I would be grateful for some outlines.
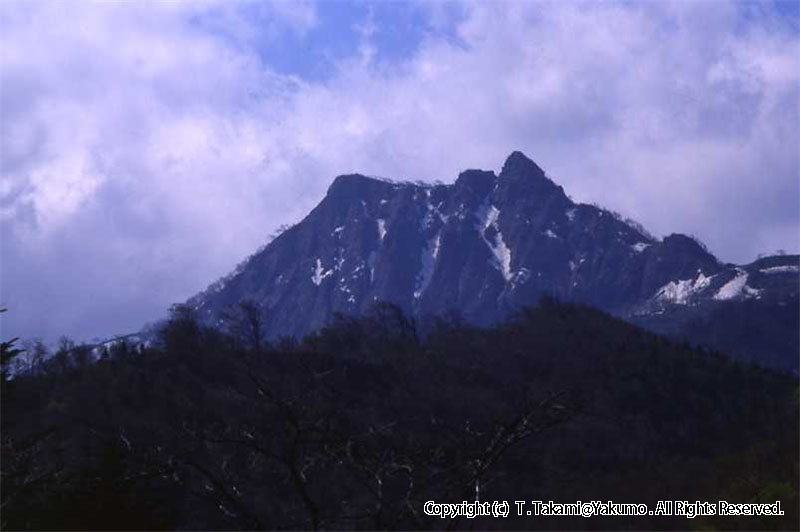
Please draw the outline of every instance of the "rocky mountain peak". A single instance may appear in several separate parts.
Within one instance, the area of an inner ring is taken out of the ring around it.
[[[717,272],[721,267],[717,258],[701,245],[698,241],[691,237],[680,233],[673,233],[664,238],[661,244],[662,254],[681,259],[692,266],[688,267],[699,269],[705,273],[709,274]]]
[[[493,171],[488,171],[472,169],[461,172],[455,183],[455,188],[457,193],[465,193],[479,200],[481,200],[490,194],[496,185],[497,177]]]
[[[507,182],[519,182],[542,187],[558,187],[546,175],[544,171],[532,160],[519,151],[514,151],[508,157],[505,162],[499,176],[499,180]]]
[[[325,325],[336,312],[359,315],[379,301],[393,302],[418,320],[455,311],[471,322],[487,326],[524,306],[536,305],[543,295],[591,304],[619,315],[675,320],[664,308],[677,308],[677,315],[687,317],[725,302],[763,302],[790,308],[797,295],[797,264],[783,262],[751,267],[722,264],[694,238],[676,233],[658,241],[641,228],[599,207],[573,203],[537,164],[520,152],[511,153],[499,174],[484,170],[465,170],[452,185],[429,185],[392,182],[355,173],[335,178],[323,200],[304,220],[273,241],[230,276],[191,300],[192,305],[205,321],[223,327],[227,309],[244,299],[256,300],[264,311],[266,336],[304,335]]]
[[[515,202],[524,197],[534,203],[540,203],[552,196],[557,196],[561,199],[566,199],[563,189],[546,176],[545,172],[532,160],[519,151],[514,151],[506,160],[498,177],[498,193],[501,198]]]
[[[369,193],[376,188],[384,188],[391,185],[381,180],[359,174],[348,174],[342,175],[335,178],[329,187],[326,196],[331,198],[342,199],[348,199],[359,198]]]
[[[517,175],[527,175],[544,177],[545,175],[544,171],[532,160],[520,151],[513,151],[507,158],[500,173],[506,176]]]

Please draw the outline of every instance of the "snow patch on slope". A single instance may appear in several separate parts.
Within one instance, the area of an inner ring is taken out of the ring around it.
[[[312,282],[317,286],[321,285],[322,281],[333,273],[333,269],[327,271],[323,269],[322,263],[320,258],[317,257],[313,275],[311,277]]]
[[[698,277],[695,279],[673,281],[666,284],[657,291],[655,298],[662,301],[666,301],[677,304],[685,305],[693,295],[703,290],[708,287],[711,281],[711,277],[707,277],[700,271]]]
[[[497,221],[500,212],[494,205],[482,205],[478,210],[476,214],[478,221],[477,228],[481,237],[493,253],[494,257],[494,265],[501,273],[506,281],[510,281],[512,277],[511,268],[511,251],[505,243],[502,234],[497,225]],[[494,237],[492,241],[486,237],[485,233],[490,227],[494,229]]]
[[[741,295],[757,296],[760,292],[760,291],[747,286],[748,275],[744,270],[737,269],[737,275],[731,280],[721,287],[714,296],[714,299],[719,300],[729,300],[737,297]]]
[[[377,219],[377,225],[379,237],[381,241],[383,240],[386,234],[386,223],[385,219]]]
[[[499,230],[497,231],[496,238],[497,245],[493,250],[501,269],[504,279],[508,282],[511,278],[511,251],[505,243]]]
[[[515,286],[519,284],[523,284],[527,282],[530,278],[531,274],[530,270],[528,268],[522,267],[513,275],[512,284]]]
[[[426,200],[426,212],[421,225],[423,230],[432,226],[437,218],[442,224],[447,223],[448,217],[441,213],[438,206],[441,206],[441,202],[436,206],[433,205],[430,200],[430,190],[428,190]]]
[[[423,250],[421,258],[421,269],[417,279],[417,285],[413,295],[416,300],[422,295],[427,288],[431,280],[434,271],[440,248],[441,240],[441,235],[439,232],[435,237],[428,241],[427,245]]]

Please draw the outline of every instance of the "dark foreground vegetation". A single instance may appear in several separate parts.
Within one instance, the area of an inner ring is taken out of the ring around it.
[[[717,529],[796,529],[798,524],[798,390],[796,378],[669,341],[591,309],[547,300],[492,330],[475,330],[453,317],[434,320],[423,334],[394,306],[379,303],[365,319],[338,316],[329,327],[299,343],[287,338],[270,345],[261,340],[259,312],[245,303],[229,316],[227,334],[199,325],[186,307],[176,307],[154,345],[140,350],[121,342],[99,354],[65,343],[58,352],[10,380],[4,372],[2,392],[2,529]],[[514,500],[593,501],[655,504],[658,500],[781,502],[783,517],[515,517]],[[423,503],[506,500],[512,505],[510,517],[445,520],[424,515]],[[4,365],[12,358],[13,345],[3,345]]]

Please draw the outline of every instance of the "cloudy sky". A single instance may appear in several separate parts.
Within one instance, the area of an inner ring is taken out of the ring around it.
[[[2,325],[2,336],[86,339],[133,331],[229,271],[282,224],[297,222],[320,200],[334,175],[355,172],[405,179],[453,181],[460,170],[473,167],[498,170],[511,150],[523,150],[576,200],[598,203],[639,221],[659,237],[678,231],[698,236],[724,261],[749,262],[760,252],[798,251],[798,181],[800,21],[798,2],[738,3],[707,1],[593,3],[589,2],[197,2],[3,2],[0,6],[0,141],[1,305],[11,308]]]

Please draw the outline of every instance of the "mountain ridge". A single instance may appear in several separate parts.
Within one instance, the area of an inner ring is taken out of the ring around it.
[[[289,228],[252,257],[234,274],[187,301],[203,321],[224,328],[226,311],[243,299],[255,301],[262,308],[266,337],[286,335],[303,336],[325,325],[336,312],[359,315],[379,300],[393,303],[418,320],[455,311],[474,324],[486,326],[495,323],[516,309],[536,304],[543,295],[589,304],[658,331],[669,331],[675,324],[660,324],[658,316],[670,316],[696,306],[708,307],[754,299],[785,306],[797,303],[798,256],[772,257],[766,266],[724,264],[692,237],[676,233],[659,240],[638,225],[595,205],[576,203],[537,164],[517,150],[507,158],[499,174],[489,170],[464,170],[452,185],[400,183],[353,173],[335,177],[323,199],[301,222]]]

